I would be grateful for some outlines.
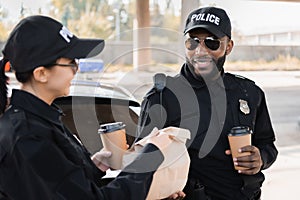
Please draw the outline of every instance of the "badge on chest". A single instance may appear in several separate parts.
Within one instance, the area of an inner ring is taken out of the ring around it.
[[[248,105],[248,102],[244,100],[240,99],[239,100],[241,113],[242,112],[245,114],[249,114],[250,113],[250,109]]]

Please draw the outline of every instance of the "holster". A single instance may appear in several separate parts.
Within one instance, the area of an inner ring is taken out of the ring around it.
[[[205,188],[203,184],[201,184],[199,180],[191,178],[189,178],[185,187],[184,190],[183,190],[186,195],[185,200],[209,200],[210,198],[206,195],[205,190]]]

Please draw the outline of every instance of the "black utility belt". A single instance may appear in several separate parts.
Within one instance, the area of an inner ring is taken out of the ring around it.
[[[205,188],[203,184],[197,179],[191,178],[189,178],[185,187],[183,191],[185,192],[186,196],[184,199],[187,200],[211,200],[211,199],[205,192]]]

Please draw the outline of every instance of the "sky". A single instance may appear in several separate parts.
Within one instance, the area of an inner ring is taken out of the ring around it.
[[[282,2],[263,1],[247,0],[201,0],[201,5],[207,5],[214,4],[225,9],[231,19],[233,28],[238,30],[244,34],[254,34],[263,33],[278,32],[300,30],[300,22],[297,20],[300,19],[300,3]],[[17,21],[19,16],[21,3],[23,2],[23,6],[34,14],[36,14],[39,8],[41,7],[43,11],[46,11],[50,0],[0,0],[0,4],[4,7],[9,10],[9,15],[10,19]],[[179,9],[181,0],[174,0],[174,7]],[[157,1],[161,2],[162,0]]]
[[[297,3],[285,2],[261,1],[249,0],[202,0],[203,5],[208,5],[213,2],[219,7],[221,7],[225,9],[231,20],[234,28],[236,28],[245,34],[266,33],[299,30],[300,32],[300,22],[297,20],[300,19],[300,2]]]

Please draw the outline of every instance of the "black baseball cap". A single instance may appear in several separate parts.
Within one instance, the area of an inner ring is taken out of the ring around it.
[[[100,39],[86,39],[78,38],[59,22],[52,18],[40,15],[33,15],[35,16],[30,16],[23,19],[18,23],[10,34],[2,52],[5,58],[9,60],[13,70],[17,72],[28,72],[40,66],[54,63],[57,59],[62,57],[72,59],[89,58],[97,55],[104,49],[104,40]]]
[[[224,37],[226,34],[230,39],[231,37],[231,23],[229,18],[227,14],[223,9],[215,7],[204,7],[193,11],[189,14],[185,25],[184,34],[188,33],[190,31],[198,28],[202,28],[205,29],[219,38]]]

